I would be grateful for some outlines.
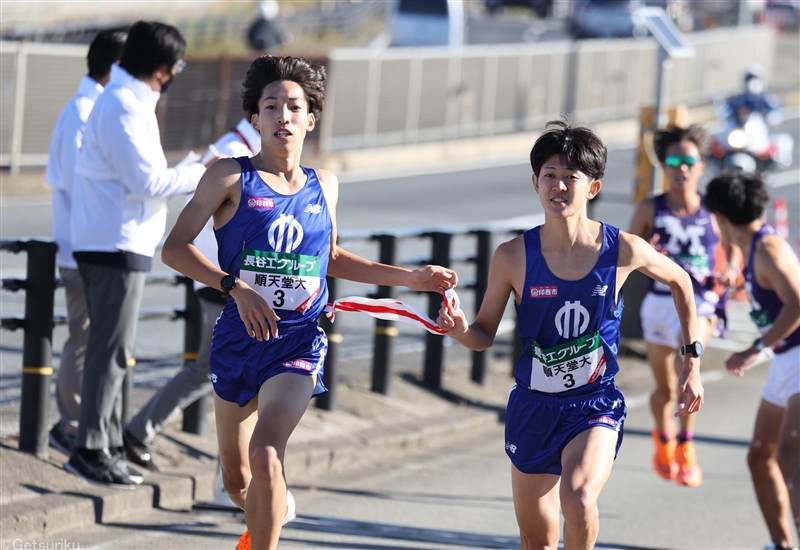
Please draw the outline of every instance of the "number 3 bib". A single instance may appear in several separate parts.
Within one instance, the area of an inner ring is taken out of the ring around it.
[[[321,281],[318,257],[297,254],[251,250],[242,250],[239,278],[260,294],[273,309],[304,311],[308,309],[319,294]]]
[[[604,374],[606,365],[606,360],[599,332],[596,332],[558,346],[543,350],[536,341],[532,343],[532,366],[530,384],[530,389],[546,393],[558,393],[570,390],[592,383]]]

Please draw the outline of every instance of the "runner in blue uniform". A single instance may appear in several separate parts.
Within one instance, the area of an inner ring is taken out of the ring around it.
[[[587,217],[587,202],[599,193],[608,153],[601,140],[587,128],[573,127],[567,122],[552,121],[531,150],[532,182],[544,209],[545,223],[498,247],[491,264],[488,288],[475,321],[469,326],[462,310],[440,309],[438,323],[448,334],[470,349],[483,350],[492,345],[510,294],[514,295],[523,350],[515,366],[515,385],[509,397],[506,421],[506,451],[512,463],[512,489],[523,549],[557,548],[559,539],[559,508],[564,516],[564,548],[592,548],[600,531],[597,499],[609,476],[621,439],[626,410],[623,396],[613,381],[618,369],[619,327],[623,304],[619,290],[632,270],[638,270],[670,287],[681,321],[682,337],[687,347],[679,383],[679,416],[696,412],[704,401],[699,374],[699,347],[692,285],[688,274],[642,239]]]
[[[710,140],[706,132],[699,125],[685,128],[673,127],[656,133],[654,144],[655,151],[669,185],[666,193],[643,200],[636,209],[630,227],[630,232],[650,242],[658,250],[683,267],[692,278],[698,322],[698,339],[704,347],[717,323],[717,309],[721,304],[715,289],[723,289],[735,282],[738,273],[728,269],[722,270],[722,277],[716,277],[715,254],[720,238],[714,216],[702,205],[702,197],[698,191],[698,182],[703,173]],[[702,470],[697,461],[693,437],[696,415],[681,416],[679,432],[671,418],[676,406],[677,372],[681,369],[679,350],[682,344],[679,318],[668,287],[650,279],[647,293],[641,305],[640,316],[647,353],[656,384],[650,399],[650,406],[655,422],[652,434],[655,450],[652,460],[653,468],[660,478],[690,487],[698,487],[703,481]],[[725,245],[729,265],[740,256],[734,247]]]
[[[302,59],[264,55],[252,62],[243,85],[243,107],[261,138],[261,152],[251,158],[220,159],[207,170],[164,245],[162,256],[165,263],[195,280],[229,294],[228,302],[215,327],[211,353],[211,378],[216,393],[215,410],[224,486],[234,502],[244,509],[248,530],[240,541],[240,548],[276,548],[283,522],[289,512],[283,462],[287,440],[301,418],[312,396],[325,392],[322,372],[328,341],[315,322],[327,303],[326,275],[379,285],[401,285],[424,291],[440,291],[454,287],[457,281],[455,272],[438,266],[427,266],[413,271],[369,261],[336,246],[336,207],[339,183],[333,173],[299,166],[305,134],[313,130],[322,110],[325,86],[325,68]],[[212,216],[219,249],[219,269],[191,244]]]
[[[747,260],[744,269],[745,285],[752,307],[751,317],[762,334],[748,349],[734,354],[726,361],[726,366],[733,375],[743,376],[745,368],[756,360],[763,348],[772,348],[774,352],[756,418],[753,437],[748,454],[748,463],[758,502],[773,542],[772,549],[793,549],[790,509],[796,529],[800,532],[800,277],[800,262],[788,243],[763,221],[762,217],[769,199],[765,183],[757,176],[738,172],[717,176],[707,186],[706,207],[716,214],[722,233],[741,248]]]

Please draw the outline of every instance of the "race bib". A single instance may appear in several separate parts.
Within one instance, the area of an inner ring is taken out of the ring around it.
[[[562,345],[547,349],[542,349],[536,342],[532,342],[532,367],[530,385],[530,389],[547,393],[558,393],[574,389],[592,383],[604,374],[606,365],[606,360],[599,332],[595,332]]]
[[[306,311],[320,292],[321,279],[318,257],[297,254],[251,250],[242,250],[239,278],[260,294],[273,309],[297,311]]]

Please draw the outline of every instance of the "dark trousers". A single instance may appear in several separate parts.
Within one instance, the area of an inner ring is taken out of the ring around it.
[[[105,448],[121,447],[123,443],[122,388],[128,366],[134,364],[133,353],[140,305],[147,273],[129,271],[125,269],[79,262],[79,270],[84,282],[91,326],[86,352],[77,439],[77,447],[97,450]]]

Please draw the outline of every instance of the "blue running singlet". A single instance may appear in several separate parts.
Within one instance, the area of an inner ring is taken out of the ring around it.
[[[564,393],[568,394],[589,393],[612,381],[619,368],[616,357],[619,349],[619,329],[624,300],[615,301],[619,243],[619,229],[602,223],[603,235],[602,250],[595,266],[587,276],[577,281],[561,280],[551,273],[541,252],[540,226],[524,232],[527,270],[521,303],[516,306],[522,348],[522,352],[516,363],[514,372],[517,386],[546,394]]]
[[[332,222],[322,188],[315,172],[306,168],[307,181],[303,188],[293,195],[283,195],[274,191],[262,179],[247,157],[236,158],[242,169],[242,189],[238,208],[231,221],[215,231],[220,269],[241,279],[260,294],[275,311],[278,317],[279,336],[261,342],[250,336],[241,319],[234,299],[230,297],[214,328],[210,360],[211,379],[215,391],[222,399],[244,406],[254,398],[265,381],[286,372],[317,377],[313,395],[319,395],[327,391],[322,381],[328,344],[326,335],[316,323],[327,302],[326,274],[329,260]]]
[[[316,321],[327,303],[326,274],[329,260],[332,223],[323,191],[314,169],[302,168],[308,177],[305,186],[295,195],[283,195],[271,189],[262,179],[247,157],[235,158],[242,168],[242,190],[238,208],[231,221],[215,231],[218,248],[219,264],[222,270],[241,279],[260,293],[280,317],[279,328],[297,326]],[[222,315],[239,319],[238,311],[234,300],[230,297]]]

